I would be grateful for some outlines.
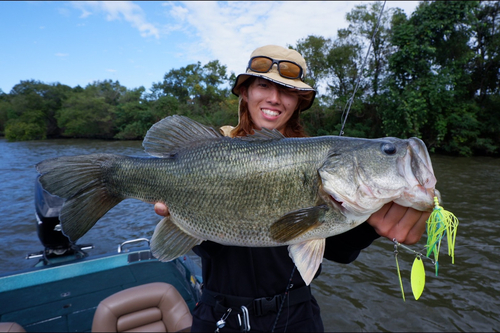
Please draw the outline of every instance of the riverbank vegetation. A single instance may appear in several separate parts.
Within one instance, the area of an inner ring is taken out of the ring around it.
[[[500,7],[498,1],[434,1],[421,3],[409,18],[401,9],[385,10],[380,19],[379,31],[373,40],[365,63],[365,56],[382,7],[382,1],[358,6],[346,15],[350,26],[339,30],[335,40],[319,36],[306,36],[290,46],[303,54],[308,63],[307,83],[318,89],[319,93],[312,109],[303,113],[303,122],[310,135],[339,135],[347,104],[353,98],[343,135],[372,138],[388,136],[405,137],[415,136],[423,139],[431,151],[460,155],[500,154]],[[45,83],[35,80],[21,81],[8,93],[0,92],[0,134],[13,141],[65,137],[120,139],[141,139],[152,124],[169,115],[183,114],[210,126],[236,125],[238,99],[229,92],[235,77],[234,73],[228,73],[225,65],[215,60],[205,64],[197,63],[167,72],[161,82],[153,83],[149,91],[142,87],[130,89],[110,80],[98,81],[83,87],[70,87],[61,83]]]

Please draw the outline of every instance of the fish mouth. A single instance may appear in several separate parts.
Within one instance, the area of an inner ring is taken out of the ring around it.
[[[424,142],[417,138],[409,138],[409,145],[410,143],[409,151],[411,158],[411,167],[413,174],[417,180],[419,184],[427,188],[434,188],[437,181],[434,175],[434,172],[429,154],[426,148]]]
[[[439,196],[439,192],[435,190],[436,180],[429,155],[424,143],[419,139],[413,138],[407,140],[404,148],[405,152],[399,155],[394,162],[394,177],[385,175],[388,170],[376,170],[381,177],[373,177],[369,170],[357,165],[353,167],[353,177],[346,181],[331,177],[326,171],[322,173],[323,190],[322,198],[330,207],[347,217],[356,219],[368,216],[377,211],[385,204],[392,201],[404,207],[410,207],[422,211],[431,211],[434,207],[434,196]]]
[[[408,153],[398,161],[398,172],[405,179],[408,184],[408,188],[403,192],[403,196],[394,202],[408,207],[410,206],[416,209],[424,211],[431,211],[434,206],[434,196],[440,197],[439,191],[434,188],[437,182],[429,155],[424,143],[418,138],[409,138]]]
[[[331,205],[342,213],[346,213],[346,208],[342,206],[343,202],[336,199],[333,195],[329,194],[328,195],[329,200],[328,201]]]

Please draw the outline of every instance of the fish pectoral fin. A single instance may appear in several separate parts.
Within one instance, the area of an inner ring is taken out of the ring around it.
[[[319,267],[322,262],[325,248],[325,238],[320,239],[313,239],[297,244],[293,244],[288,247],[289,254],[306,284],[309,285],[313,279]]]
[[[176,258],[185,254],[195,246],[200,244],[203,240],[189,235],[179,228],[172,220],[171,215],[161,220],[156,227],[152,237],[150,247],[151,247],[151,251],[156,258],[161,261],[170,261],[176,259]]]
[[[271,225],[270,230],[270,234],[272,239],[278,242],[287,242],[317,227],[322,224],[322,218],[329,209],[326,205],[320,205],[318,206],[310,207],[291,212],[283,216]]]

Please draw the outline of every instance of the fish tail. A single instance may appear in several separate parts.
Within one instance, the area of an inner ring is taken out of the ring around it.
[[[52,194],[65,199],[59,217],[63,233],[73,242],[81,237],[108,211],[124,199],[118,195],[109,191],[107,175],[117,159],[123,159],[120,155],[104,154],[92,154],[88,155],[68,156],[45,160],[36,165],[37,171],[41,174],[40,182],[45,190]]]

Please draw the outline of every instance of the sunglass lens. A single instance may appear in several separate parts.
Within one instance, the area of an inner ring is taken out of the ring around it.
[[[290,78],[300,78],[300,73],[301,69],[300,68],[297,64],[291,63],[292,62],[281,61],[279,65],[281,66],[279,67],[281,75]]]
[[[272,60],[267,58],[259,57],[260,58],[255,58],[251,61],[251,65],[250,68],[255,71],[258,72],[266,72],[270,70],[273,64]]]

